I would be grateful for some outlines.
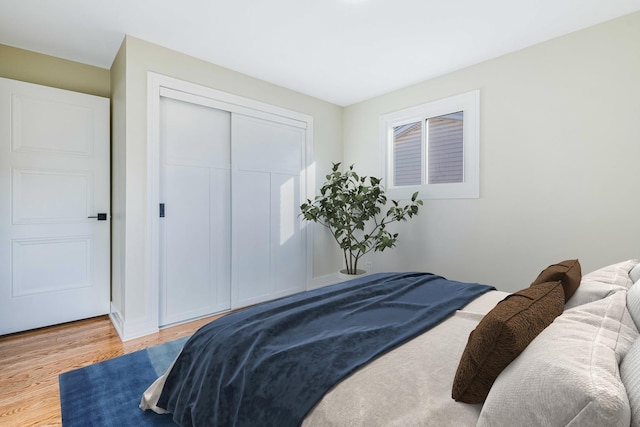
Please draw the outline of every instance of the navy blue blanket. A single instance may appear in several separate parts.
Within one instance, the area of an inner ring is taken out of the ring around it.
[[[478,296],[494,288],[485,285],[456,282],[426,273],[382,273],[294,295],[229,314],[204,326],[189,339],[168,376],[157,406],[172,412],[174,421],[183,426],[297,426],[328,390],[357,369],[377,357],[421,334]]]

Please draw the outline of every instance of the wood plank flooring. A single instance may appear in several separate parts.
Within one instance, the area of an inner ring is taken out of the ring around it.
[[[0,426],[7,427],[46,426],[61,426],[61,419],[58,374],[116,357],[192,334],[201,326],[222,315],[218,315],[164,329],[158,333],[122,343],[108,316],[104,316],[6,336],[0,336]]]

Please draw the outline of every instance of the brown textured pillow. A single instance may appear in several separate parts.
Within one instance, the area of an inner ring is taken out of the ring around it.
[[[582,276],[581,271],[581,267],[579,262],[576,258],[575,260],[566,260],[557,264],[551,265],[542,271],[536,279],[531,285],[532,286],[548,282],[561,280],[565,295],[565,304],[575,292],[580,285]]]
[[[480,403],[484,401],[493,383],[503,369],[521,353],[531,341],[559,315],[564,311],[564,293],[561,281],[539,283],[534,287],[527,288],[510,295],[498,304],[485,316],[471,333],[457,369],[452,390],[452,397],[457,401],[469,403]]]

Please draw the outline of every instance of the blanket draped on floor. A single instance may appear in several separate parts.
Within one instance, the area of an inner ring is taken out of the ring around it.
[[[300,424],[306,415],[328,390],[361,366],[429,329],[478,296],[494,288],[489,286],[452,281],[427,273],[382,273],[276,300],[227,315],[203,327],[190,338],[167,377],[158,405],[172,413],[174,421],[183,426],[295,426]]]

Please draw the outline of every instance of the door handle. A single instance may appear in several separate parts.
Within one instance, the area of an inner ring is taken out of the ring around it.
[[[106,221],[107,219],[107,214],[105,213],[98,213],[97,216],[90,216],[87,218],[93,218],[98,220],[99,221]]]

